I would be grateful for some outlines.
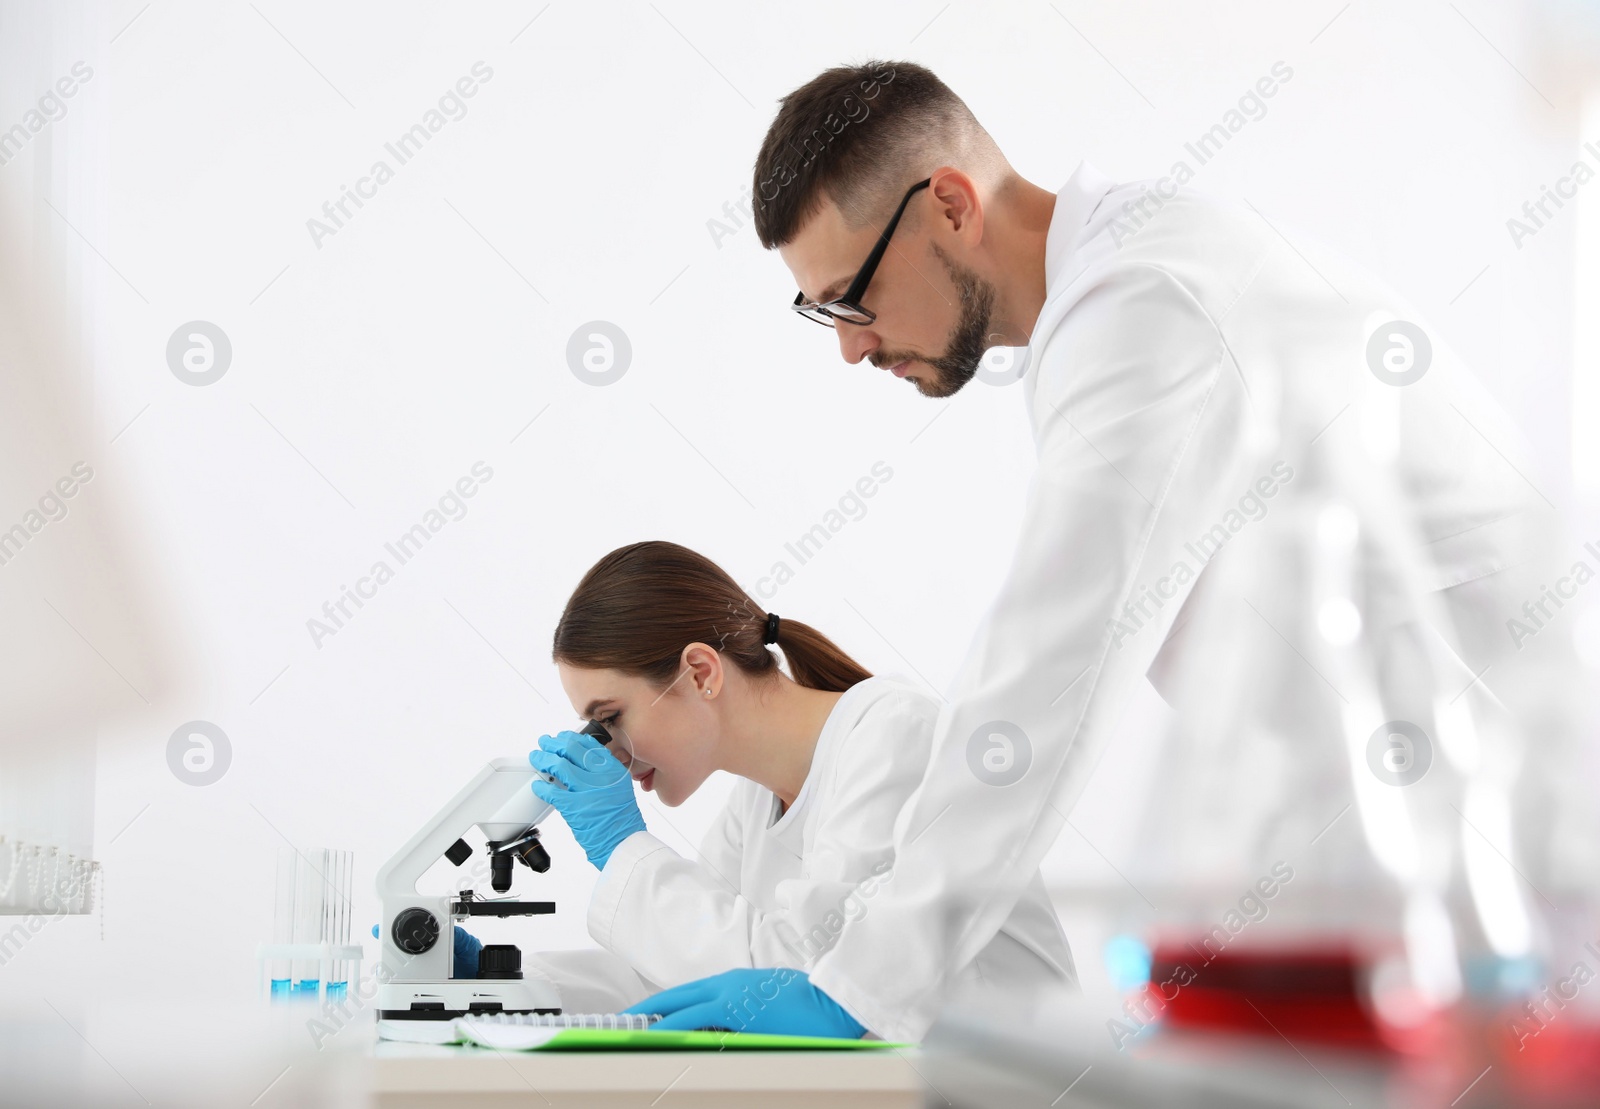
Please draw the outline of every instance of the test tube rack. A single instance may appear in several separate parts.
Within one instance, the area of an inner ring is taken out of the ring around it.
[[[328,943],[312,944],[263,944],[257,946],[259,992],[264,995],[270,990],[275,1001],[289,998],[324,1001],[339,1001],[340,997],[329,995],[329,985],[336,985],[341,991],[351,988],[350,983],[359,981],[363,949],[360,944],[337,945]],[[319,968],[316,991],[299,989],[300,982],[292,982],[286,991],[268,986],[273,979],[271,968],[277,960],[299,963],[315,962]],[[336,983],[330,981],[339,966],[347,969],[348,977]]]

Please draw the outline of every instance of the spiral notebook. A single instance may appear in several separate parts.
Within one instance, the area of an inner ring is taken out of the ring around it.
[[[626,1051],[757,1049],[761,1050],[878,1049],[914,1046],[875,1040],[778,1035],[716,1031],[650,1031],[658,1016],[608,1013],[556,1015],[487,1013],[467,1015],[444,1021],[420,1020],[378,1020],[379,1038],[410,1043],[475,1045],[499,1050]]]

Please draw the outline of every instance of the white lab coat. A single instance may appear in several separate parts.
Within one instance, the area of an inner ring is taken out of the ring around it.
[[[1401,388],[1376,380],[1365,351],[1373,318],[1418,318],[1388,290],[1330,254],[1285,239],[1257,213],[1185,191],[1163,202],[1143,184],[1115,186],[1085,163],[1058,193],[1045,251],[1047,298],[1033,332],[1020,393],[1028,406],[1038,457],[1015,557],[994,603],[980,625],[937,730],[927,778],[910,803],[894,847],[895,867],[866,915],[849,923],[810,979],[886,1039],[920,1039],[949,993],[951,974],[987,942],[1064,826],[1136,681],[1148,674],[1158,683],[1181,650],[1220,651],[1191,596],[1272,613],[1295,597],[1214,595],[1231,588],[1186,546],[1218,525],[1275,462],[1284,461],[1338,496],[1350,492],[1367,525],[1404,537],[1406,596],[1452,600],[1480,583],[1527,561],[1547,539],[1550,514],[1541,496],[1510,464],[1518,456],[1508,422],[1434,334],[1432,366],[1420,382]],[[1009,721],[1026,736],[1027,773],[1011,785],[989,785],[971,770],[973,754],[991,746],[995,720]],[[1374,463],[1367,416],[1385,405],[1392,419],[1391,455]],[[1460,654],[1460,689],[1481,669],[1439,620],[1434,630]],[[1165,604],[1146,603],[1133,633],[1129,606],[1164,579]],[[1185,560],[1199,572],[1191,582],[1173,582],[1170,568]]]
[[[899,678],[878,675],[844,691],[822,728],[804,784],[793,805],[780,815],[778,799],[765,787],[741,778],[696,858],[685,858],[649,832],[634,833],[615,849],[601,872],[590,903],[588,925],[592,939],[627,962],[646,980],[665,987],[735,968],[782,966],[809,969],[849,922],[875,912],[878,880],[892,863],[896,821],[925,772],[940,703],[927,693]],[[1074,987],[1077,982],[1065,937],[1035,867],[1016,903],[956,976],[957,988],[1027,1004],[1042,991]]]

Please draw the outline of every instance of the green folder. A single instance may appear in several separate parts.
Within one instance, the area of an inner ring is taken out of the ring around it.
[[[627,1051],[812,1050],[879,1050],[913,1048],[915,1044],[873,1040],[751,1033],[703,1031],[648,1031],[574,1028],[558,1030],[544,1043],[524,1050],[574,1052],[597,1051]]]
[[[440,1045],[467,1044],[505,1051],[602,1051],[841,1050],[893,1050],[917,1047],[915,1043],[709,1030],[683,1031],[658,1031],[635,1028],[559,1027],[516,1020],[458,1018],[448,1021],[379,1020],[379,1036],[385,1040]]]

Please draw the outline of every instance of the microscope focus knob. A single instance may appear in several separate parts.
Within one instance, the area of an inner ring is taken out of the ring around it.
[[[411,907],[397,915],[392,930],[392,936],[397,946],[403,951],[412,955],[420,955],[431,949],[440,937],[440,927],[437,918],[429,911],[420,907]]]

